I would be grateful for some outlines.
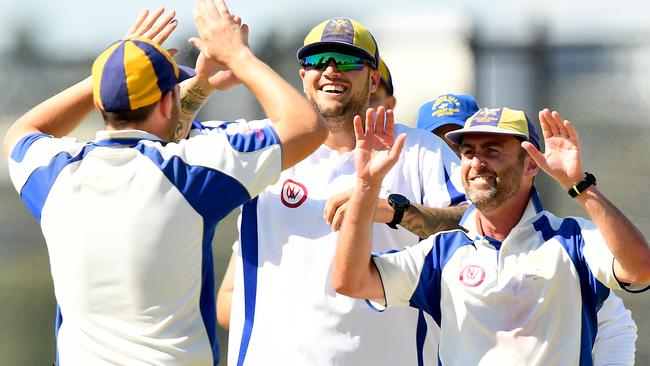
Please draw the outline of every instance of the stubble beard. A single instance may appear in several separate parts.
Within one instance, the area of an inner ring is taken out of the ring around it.
[[[313,96],[309,99],[313,106],[320,114],[331,132],[339,132],[348,130],[353,131],[353,118],[358,115],[365,119],[365,113],[368,106],[368,102],[370,94],[370,80],[368,77],[364,86],[358,93],[351,96],[350,100],[346,104],[332,108],[327,108],[320,106],[318,102]]]
[[[469,184],[466,179],[463,179],[463,185],[468,199],[482,212],[489,212],[495,210],[506,201],[517,193],[521,185],[522,179],[523,166],[519,164],[513,164],[496,177],[495,184],[491,186],[488,190],[474,191]]]

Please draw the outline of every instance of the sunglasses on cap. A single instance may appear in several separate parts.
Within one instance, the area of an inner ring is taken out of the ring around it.
[[[334,61],[338,70],[341,71],[350,71],[354,70],[357,71],[363,69],[364,65],[370,62],[370,61],[357,56],[333,52],[327,52],[306,56],[301,61],[301,66],[304,68],[316,69],[322,71],[326,69],[330,61]]]

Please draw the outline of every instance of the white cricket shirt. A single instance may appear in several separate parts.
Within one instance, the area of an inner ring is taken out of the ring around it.
[[[279,139],[271,126],[238,134],[228,134],[222,131],[211,136],[198,136],[176,143],[164,143],[151,134],[138,130],[98,131],[96,140],[88,143],[40,134],[27,135],[15,147],[9,160],[11,179],[31,213],[39,220],[47,244],[58,310],[56,329],[57,364],[75,365],[213,365],[217,363],[215,292],[211,243],[217,222],[235,208],[278,178],[281,166]]]

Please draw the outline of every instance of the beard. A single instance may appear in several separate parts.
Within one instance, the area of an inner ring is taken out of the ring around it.
[[[497,208],[507,200],[515,195],[519,191],[523,178],[523,162],[518,159],[517,162],[511,165],[498,175],[486,169],[477,171],[475,175],[488,174],[497,175],[493,182],[489,181],[485,182],[491,186],[487,189],[472,189],[467,179],[467,176],[463,177],[463,184],[467,197],[477,208],[483,212],[488,212]]]
[[[319,104],[313,94],[307,96],[309,100],[322,117],[331,132],[336,132],[353,129],[352,123],[354,116],[359,115],[363,118],[368,107],[368,102],[370,94],[370,78],[368,77],[363,88],[351,96],[347,103],[331,106]]]

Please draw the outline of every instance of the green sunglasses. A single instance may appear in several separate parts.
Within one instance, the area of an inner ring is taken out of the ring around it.
[[[357,71],[363,69],[364,65],[370,63],[370,61],[357,56],[333,52],[327,52],[306,56],[301,61],[301,66],[306,69],[316,69],[322,71],[326,69],[330,61],[331,60],[335,62],[336,66],[339,71]]]

